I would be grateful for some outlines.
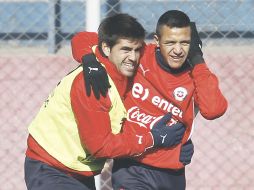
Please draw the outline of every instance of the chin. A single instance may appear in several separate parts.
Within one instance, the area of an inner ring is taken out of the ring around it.
[[[182,65],[168,65],[173,69],[178,69],[182,67]]]
[[[170,66],[170,67],[174,69],[178,69],[182,67],[183,63],[173,63],[168,65]]]
[[[127,77],[133,77],[134,75],[134,73],[129,74],[125,75]]]
[[[132,77],[134,74],[134,72],[123,72],[122,75],[126,77]]]

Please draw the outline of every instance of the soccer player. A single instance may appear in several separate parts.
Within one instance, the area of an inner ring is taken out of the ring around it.
[[[186,125],[186,129],[182,143],[176,146],[157,150],[150,150],[138,157],[130,158],[115,159],[113,164],[112,177],[113,189],[153,189],[181,190],[185,189],[186,184],[185,177],[185,165],[190,163],[193,151],[193,146],[190,139],[194,126],[193,121],[198,110],[204,118],[211,120],[219,117],[223,115],[227,108],[227,102],[220,90],[217,77],[209,70],[204,60],[200,45],[202,44],[194,23],[191,23],[189,17],[183,12],[176,10],[166,11],[159,19],[156,27],[155,44],[149,44],[144,47],[144,51],[140,60],[140,64],[137,72],[133,80],[133,85],[125,97],[124,104],[127,109],[128,115],[126,123],[129,123],[122,129],[125,131],[146,132],[152,130],[155,122],[163,115],[168,112],[172,113],[171,125],[180,121]],[[86,55],[92,51],[88,48],[98,43],[95,33],[80,32],[72,40],[72,49],[74,58],[79,62],[83,62],[84,71],[89,67],[96,68],[101,72],[85,73],[87,75],[86,86],[87,95],[93,98],[103,99],[108,96],[105,83],[102,79],[104,75],[100,65],[95,59]],[[93,95],[91,96],[90,84],[92,85]],[[96,58],[103,63],[104,59]]]
[[[29,126],[28,148],[26,152],[25,167],[25,182],[29,190],[80,190],[95,189],[94,178],[93,176],[100,173],[107,158],[128,157],[144,153],[148,148],[152,149],[176,146],[181,142],[185,129],[184,125],[180,123],[175,124],[172,128],[167,127],[167,123],[171,116],[170,114],[166,114],[162,119],[155,124],[154,130],[142,134],[134,133],[130,131],[122,132],[122,125],[125,125],[126,111],[122,101],[122,97],[126,90],[128,82],[128,78],[132,76],[137,68],[145,33],[144,29],[141,24],[136,21],[136,19],[126,14],[120,14],[107,18],[100,23],[99,32],[100,45],[93,49],[95,53],[100,51],[107,55],[110,63],[103,61],[105,67],[108,72],[110,91],[107,97],[98,101],[93,97],[87,97],[85,91],[83,69],[80,65],[61,80],[41,107],[39,112]],[[114,28],[120,24],[121,28]],[[94,72],[94,68],[90,68],[91,72]],[[100,59],[104,59],[101,55]]]

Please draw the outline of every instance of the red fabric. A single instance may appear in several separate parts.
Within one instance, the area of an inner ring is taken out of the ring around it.
[[[88,151],[94,156],[98,158],[109,158],[133,156],[144,152],[148,147],[152,146],[153,141],[150,133],[140,133],[143,137],[141,142],[139,137],[135,135],[138,133],[133,133],[130,131],[114,135],[111,131],[111,126],[109,114],[109,110],[111,109],[111,102],[109,97],[101,97],[99,101],[92,95],[87,98],[85,91],[83,74],[81,71],[75,78],[72,84],[70,95],[72,108],[77,124],[80,136],[81,142]],[[28,138],[28,148],[26,154],[29,157],[33,159],[39,160],[68,173],[71,175],[79,174],[88,176],[96,174],[101,171],[93,172],[79,172],[68,168],[49,155],[30,135]],[[96,54],[99,60],[103,62],[109,75],[110,75],[116,86],[122,98],[125,94],[128,84],[128,80],[118,73],[115,66],[106,59],[100,55],[98,49],[96,49]]]
[[[80,137],[82,142],[92,155],[98,158],[103,157],[113,158],[118,157],[127,156],[131,156],[142,153],[148,147],[152,145],[152,139],[149,133],[144,134],[143,140],[143,144],[138,144],[138,137],[136,137],[136,134],[128,132],[115,135],[111,133],[111,128],[110,121],[109,112],[111,104],[109,97],[101,97],[99,101],[93,96],[89,97],[85,95],[84,87],[84,82],[82,73],[76,77],[73,83],[71,93],[71,102],[73,111],[75,115],[76,121],[78,125]],[[126,90],[127,84],[127,78],[121,76],[116,70],[113,64],[106,61],[104,64],[107,71],[111,77],[115,84],[118,90],[120,95],[123,96]],[[98,55],[99,60],[104,59],[97,50],[95,55]]]
[[[200,110],[201,115],[205,118],[209,120],[215,119],[223,115],[226,111],[228,105],[227,101],[221,92],[219,88],[219,83],[217,78],[214,74],[210,72],[206,64],[199,64],[194,67],[194,68],[191,74],[192,79],[193,78],[195,89],[195,101],[198,106]]]
[[[155,54],[155,45],[150,44],[145,47],[144,53],[140,61],[140,66],[134,80],[134,86],[131,92],[128,93],[124,103],[128,110],[129,118],[123,131],[128,131],[136,133],[143,133],[149,131],[158,118],[168,112],[173,113],[173,117],[175,121],[180,121],[184,123],[186,127],[186,131],[183,139],[182,144],[186,142],[192,131],[192,124],[194,117],[194,104],[198,106],[201,114],[207,119],[214,119],[219,117],[224,114],[227,108],[227,102],[220,90],[218,84],[218,79],[214,74],[210,72],[205,63],[196,65],[192,71],[190,70],[177,74],[172,74],[165,71],[156,63]],[[180,149],[181,145],[172,148],[156,150],[151,149],[141,156],[136,159],[143,163],[162,168],[168,168],[175,169],[183,167],[179,160]],[[89,42],[94,43],[95,41],[90,38],[89,33],[84,32],[75,36],[76,41],[71,44],[73,45],[74,59],[80,62],[80,57],[89,52],[80,50],[86,49],[87,44],[82,42],[82,39],[90,39]],[[175,94],[177,87],[186,90],[187,94],[183,100],[177,100]]]
[[[82,62],[82,56],[86,54],[91,53],[91,47],[98,44],[98,38],[97,33],[93,32],[79,32],[72,38],[71,42],[72,50],[72,54],[75,60],[80,63]]]
[[[193,71],[189,70],[178,74],[171,74],[160,68],[156,61],[155,54],[155,45],[147,45],[143,56],[140,62],[140,66],[134,80],[134,85],[131,92],[127,94],[125,105],[129,112],[129,125],[132,131],[144,131],[145,126],[147,131],[151,129],[156,119],[168,112],[172,113],[175,120],[185,123],[186,129],[182,144],[185,143],[190,135],[194,118],[194,104],[198,105],[201,113],[206,119],[214,119],[223,115],[227,108],[227,102],[219,89],[217,77],[209,71],[205,63],[195,66]],[[179,159],[181,144],[173,148],[154,150],[150,150],[136,159],[141,162],[155,167],[177,169],[183,167],[183,166]],[[187,93],[186,97],[181,101],[176,99],[173,92],[179,87],[184,88]]]
[[[96,175],[100,173],[100,171],[91,172],[89,171],[81,172],[74,170],[71,169],[65,166],[60,162],[46,152],[36,141],[30,134],[27,141],[28,147],[26,153],[26,155],[30,158],[43,162],[60,170],[61,170],[69,175],[74,177],[78,177],[78,175],[91,176]]]

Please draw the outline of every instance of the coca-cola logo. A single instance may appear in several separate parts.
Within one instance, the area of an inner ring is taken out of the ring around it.
[[[128,110],[127,116],[127,120],[131,122],[136,123],[141,127],[148,128],[152,129],[153,125],[160,119],[164,116],[158,116],[158,117],[150,115],[140,111],[140,108],[136,106],[134,106]]]

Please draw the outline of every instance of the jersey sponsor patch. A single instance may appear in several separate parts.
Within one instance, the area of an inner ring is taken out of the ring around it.
[[[157,122],[164,116],[162,115],[157,116],[148,114],[143,110],[136,106],[129,108],[127,115],[127,119],[130,123],[131,122],[138,124],[141,127],[151,130],[156,122]],[[174,124],[179,120],[172,118],[171,119],[168,123],[169,127],[170,126]]]
[[[156,123],[160,118],[161,120],[162,116],[158,116],[158,117],[148,114],[140,110],[140,108],[136,106],[130,108],[127,113],[127,120],[134,123],[137,123],[140,127],[149,128],[151,129],[155,122]]]
[[[177,87],[173,92],[173,97],[178,101],[183,101],[186,97],[188,93],[186,89],[183,87]]]

